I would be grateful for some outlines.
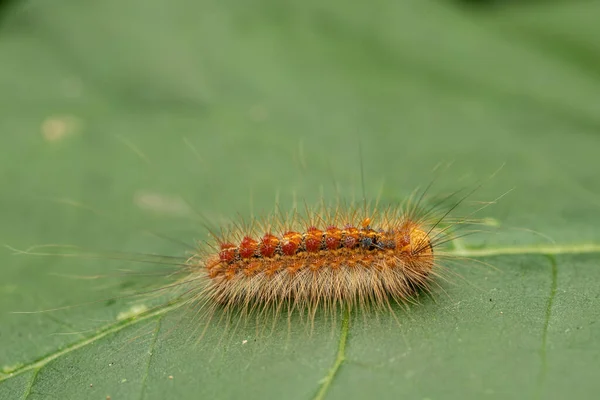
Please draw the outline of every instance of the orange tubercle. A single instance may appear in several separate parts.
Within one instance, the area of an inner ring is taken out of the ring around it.
[[[396,224],[385,224],[396,228],[375,230],[371,228],[372,219],[364,218],[358,228],[350,224],[341,229],[335,226],[328,226],[324,231],[312,225],[305,232],[287,231],[280,237],[268,232],[258,241],[249,236],[244,236],[238,246],[229,242],[221,243],[218,258],[221,268],[215,268],[213,260],[208,267],[211,279],[223,275],[230,280],[236,273],[243,272],[247,277],[263,273],[268,276],[286,272],[293,275],[305,268],[317,273],[323,269],[339,270],[345,267],[352,268],[358,266],[365,268],[390,268],[403,267],[419,268],[422,275],[428,273],[434,262],[433,251],[428,233],[417,224],[410,221],[401,221]]]

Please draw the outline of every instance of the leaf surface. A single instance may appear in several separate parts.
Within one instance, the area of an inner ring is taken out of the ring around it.
[[[41,244],[76,245],[104,255],[100,259],[17,255],[8,248],[0,253],[0,399],[75,398],[149,399],[239,398],[334,399],[387,398],[588,398],[599,391],[600,318],[600,204],[599,155],[600,106],[598,1],[512,2],[473,7],[450,1],[303,2],[295,4],[278,1],[107,1],[91,3],[65,1],[2,3],[0,11],[0,171],[0,240],[18,250]],[[296,199],[362,198],[361,167],[368,197],[395,204],[432,179],[432,168],[441,161],[454,163],[439,179],[442,187],[454,189],[480,178],[485,184],[474,197],[487,202],[515,189],[477,215],[498,222],[498,234],[469,236],[454,247],[455,255],[474,257],[483,264],[452,265],[452,282],[441,281],[432,298],[398,311],[399,323],[385,313],[368,323],[339,317],[337,325],[317,324],[310,336],[298,322],[278,324],[270,335],[261,335],[250,325],[226,335],[217,323],[203,331],[203,317],[192,310],[159,305],[166,298],[129,296],[160,287],[167,265],[134,263],[113,252],[186,255],[177,241],[206,240],[205,220],[220,226],[237,216],[265,215],[278,204],[287,211]],[[58,309],[33,315],[13,312]],[[163,240],[149,231],[175,239]]]

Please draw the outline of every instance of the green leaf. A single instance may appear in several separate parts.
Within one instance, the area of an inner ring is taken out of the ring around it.
[[[380,398],[592,398],[599,390],[600,318],[600,212],[599,150],[600,108],[598,1],[485,3],[477,7],[450,1],[301,2],[261,1],[82,1],[2,3],[0,10],[0,172],[0,240],[15,250],[48,244],[80,246],[78,252],[102,254],[101,258],[22,255],[8,248],[0,253],[0,399],[91,398],[232,398],[339,399]],[[226,331],[221,323],[208,323],[194,310],[168,302],[169,295],[130,296],[171,282],[163,276],[168,265],[135,263],[115,251],[185,256],[186,248],[177,243],[206,239],[205,221],[217,224],[271,212],[277,203],[286,211],[294,201],[362,197],[361,168],[368,197],[394,204],[431,180],[434,165],[454,162],[438,179],[441,190],[456,189],[479,178],[486,183],[473,197],[487,202],[515,189],[477,215],[499,223],[498,233],[465,238],[455,245],[454,253],[481,261],[451,265],[451,282],[441,280],[433,295],[404,310],[365,319],[339,316],[333,326],[318,318],[311,333],[298,321],[281,321],[267,334],[249,323]],[[40,253],[65,248],[40,247]],[[166,241],[148,231],[176,239]]]

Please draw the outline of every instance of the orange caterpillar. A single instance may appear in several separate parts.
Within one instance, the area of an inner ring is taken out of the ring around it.
[[[211,307],[222,307],[226,310],[235,310],[247,315],[255,312],[267,314],[272,310],[277,314],[282,310],[312,315],[319,307],[335,313],[336,309],[389,309],[393,302],[402,304],[421,290],[429,290],[432,277],[439,274],[434,270],[438,264],[437,246],[450,240],[448,226],[440,228],[440,222],[446,217],[434,217],[435,209],[419,214],[416,206],[407,211],[402,207],[390,208],[382,212],[364,209],[364,214],[356,209],[343,210],[339,208],[308,212],[306,218],[300,219],[294,214],[291,218],[275,217],[257,227],[247,228],[238,227],[220,235],[213,235],[215,241],[205,246],[187,261],[189,275],[185,281],[206,281],[206,286],[191,298]],[[453,223],[463,223],[464,219]]]

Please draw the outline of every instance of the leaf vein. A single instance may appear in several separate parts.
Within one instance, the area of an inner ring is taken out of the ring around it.
[[[149,349],[149,354],[145,372],[141,383],[140,396],[140,400],[144,398],[146,383],[149,373],[150,366],[152,361],[153,357],[158,336],[160,332],[163,315],[161,315],[157,320],[155,329],[153,333],[154,336]]]
[[[35,370],[29,383],[23,395],[23,399],[26,400],[30,397],[32,389],[37,378],[40,368],[39,368]]]
[[[12,371],[5,376],[0,377],[0,382],[34,369],[40,369],[52,361],[62,356],[70,353],[109,335],[120,331],[128,327],[138,323],[164,314],[180,306],[179,302],[172,302],[163,307],[158,307],[152,311],[142,315],[134,317],[124,321],[121,321],[115,324],[111,324],[101,329],[94,335],[80,341],[74,343],[58,351],[49,354],[37,360],[22,366]]]
[[[339,341],[338,350],[335,361],[328,374],[321,382],[321,386],[313,400],[323,400],[325,397],[333,380],[336,376],[341,366],[345,360],[345,351],[347,342],[349,327],[350,311],[347,307],[344,313]]]
[[[552,256],[547,256],[551,264],[551,271],[552,279],[550,288],[550,292],[546,307],[540,350],[540,354],[541,362],[538,381],[538,398],[541,398],[542,386],[545,381],[547,369],[547,340],[549,324],[552,313],[552,308],[557,289],[557,277],[558,273],[556,259]]]

